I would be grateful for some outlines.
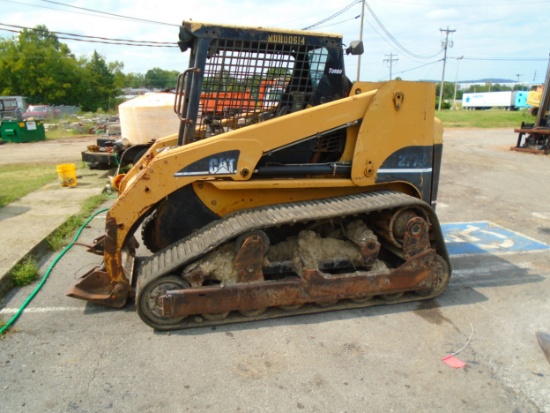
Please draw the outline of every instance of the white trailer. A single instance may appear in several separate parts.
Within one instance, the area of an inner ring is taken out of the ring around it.
[[[501,108],[508,110],[512,110],[516,109],[516,96],[517,92],[507,91],[501,92],[492,92],[470,93],[463,93],[462,106],[465,109],[474,110],[478,109]]]

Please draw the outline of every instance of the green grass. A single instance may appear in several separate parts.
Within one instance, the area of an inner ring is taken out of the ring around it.
[[[33,281],[38,277],[38,267],[37,263],[34,258],[28,257],[20,263],[13,268],[10,273],[11,279],[14,285],[19,286],[24,286],[29,284]]]
[[[532,123],[537,119],[524,110],[516,111],[509,111],[492,109],[488,110],[469,111],[465,110],[448,110],[436,111],[436,116],[443,122],[443,126],[449,128],[463,127],[464,128],[513,128],[520,127],[521,122]]]
[[[86,117],[82,115],[78,117],[74,116],[66,116],[60,119],[51,119],[45,122],[46,123],[54,126],[46,131],[46,140],[51,140],[64,139],[79,136],[93,136],[94,134],[90,134],[90,130],[94,128],[95,124],[91,121],[89,116]],[[74,123],[82,124],[80,130],[70,129],[70,126]]]
[[[57,251],[68,245],[77,230],[78,230],[97,207],[107,200],[107,196],[104,194],[93,196],[87,199],[81,209],[80,213],[72,216],[52,234],[46,239],[47,244],[50,249],[54,251]]]
[[[57,175],[57,171],[55,165],[47,164],[36,164],[30,165],[26,164],[24,165],[12,165],[0,166],[0,182],[3,182],[0,186],[0,208],[40,188],[56,179]]]
[[[51,140],[64,139],[73,137],[78,136],[92,136],[88,133],[87,129],[85,133],[78,133],[77,131],[62,129],[64,128],[57,128],[59,129],[55,129],[46,131],[46,140]]]
[[[3,182],[0,186],[0,208],[1,208],[46,185],[54,182],[58,175],[55,163],[49,164],[32,164],[10,165],[0,166],[0,182]],[[76,162],[77,170],[87,169],[86,162]]]

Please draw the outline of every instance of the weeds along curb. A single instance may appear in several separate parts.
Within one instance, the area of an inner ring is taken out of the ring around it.
[[[10,273],[11,278],[12,282],[15,286],[25,286],[31,284],[39,275],[39,269],[37,261],[34,257],[29,257],[28,259],[24,260],[18,265],[13,268]]]
[[[9,270],[9,276],[4,277],[0,277],[0,299],[3,299],[10,290],[15,286],[12,280],[11,274],[17,267],[29,260],[34,260],[40,267],[40,262],[49,254],[54,253],[65,247],[70,241],[70,239],[91,214],[96,209],[109,199],[108,195],[102,194],[100,195],[95,195],[85,200],[79,213],[70,217],[50,234],[39,242]]]
[[[20,307],[19,309],[6,323],[2,322],[0,326],[0,336],[6,332],[14,324],[25,309],[38,293],[49,277],[55,266],[72,247],[76,242],[84,229],[91,220],[97,215],[108,210],[108,208],[104,208],[98,210],[89,216],[87,220],[82,224],[74,236],[71,242],[57,255],[49,266],[44,275],[38,284]]]
[[[49,248],[47,243],[45,239],[39,243],[30,251],[17,262],[15,264],[9,271],[7,276],[3,277],[0,277],[0,299],[4,298],[5,296],[15,285],[12,280],[12,272],[19,266],[28,260],[33,260],[39,264],[41,258],[46,256],[48,253],[52,252]]]

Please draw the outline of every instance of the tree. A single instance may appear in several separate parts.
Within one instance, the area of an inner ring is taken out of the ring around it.
[[[83,110],[109,109],[110,103],[115,103],[113,98],[117,96],[125,81],[125,76],[122,72],[123,64],[117,61],[108,64],[96,51],[91,59],[77,58],[73,55],[67,45],[61,43],[56,35],[52,33],[42,24],[32,29],[23,29],[19,36],[0,40],[0,95],[25,95],[31,103],[39,103],[61,105],[82,105]]]
[[[284,78],[291,75],[291,71],[289,69],[276,67],[272,67],[267,70],[266,75],[267,78],[270,79],[280,78]]]
[[[85,111],[90,111],[95,112],[99,107],[106,111],[109,109],[111,100],[118,96],[120,91],[117,87],[117,77],[114,72],[121,67],[121,64],[109,65],[105,62],[104,58],[94,50],[91,60],[85,64],[85,75],[82,84],[84,90],[81,96],[81,109]]]
[[[124,64],[120,62],[116,61],[114,62],[110,62],[108,63],[108,67],[109,71],[113,74],[114,78],[114,83],[115,91],[117,91],[125,87],[126,77],[126,76],[122,71],[123,67],[124,69]]]
[[[444,82],[443,91],[443,99],[453,99],[454,93],[454,82]],[[437,83],[436,90],[436,96],[439,96],[440,92],[440,83]]]
[[[499,84],[498,83],[494,84],[490,82],[486,82],[484,85],[478,84],[472,85],[465,91],[468,93],[494,92],[501,91],[508,91],[512,90],[512,88],[508,86]]]
[[[177,71],[168,71],[158,68],[154,68],[147,71],[145,75],[145,84],[147,88],[152,89],[159,89],[163,90],[168,89],[172,89],[176,87],[177,79],[179,72]]]
[[[79,83],[82,75],[81,67],[66,45],[60,42],[55,34],[50,33],[44,25],[40,25],[30,30],[24,29],[17,38],[13,38],[0,41],[0,94],[9,95],[25,95],[32,103],[76,104],[76,97],[73,92],[73,87]]]
[[[138,73],[129,73],[125,76],[125,80],[123,86],[123,87],[134,88],[141,88],[146,87],[146,83],[144,74]]]

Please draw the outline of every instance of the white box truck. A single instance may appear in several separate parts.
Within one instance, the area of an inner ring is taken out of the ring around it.
[[[502,108],[508,110],[516,110],[526,106],[525,99],[528,92],[516,91],[504,91],[500,92],[491,92],[469,93],[463,93],[462,104],[463,109],[473,110],[495,108]]]

